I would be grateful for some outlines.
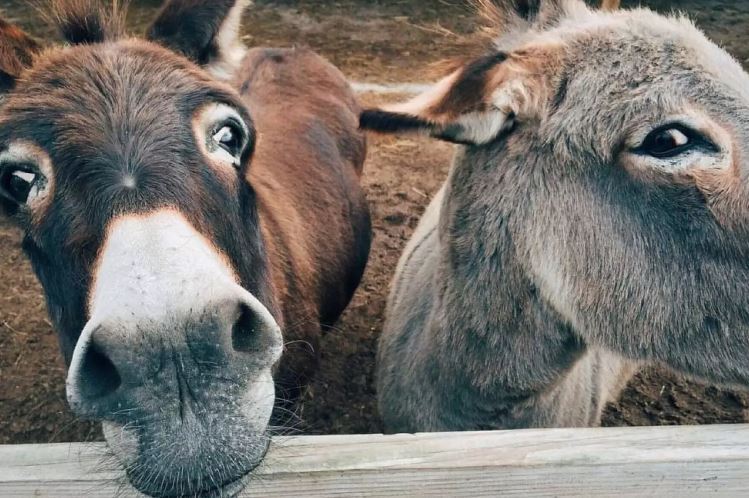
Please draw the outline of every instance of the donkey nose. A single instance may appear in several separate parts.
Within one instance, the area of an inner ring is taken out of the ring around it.
[[[158,321],[151,317],[138,317],[137,313],[116,314],[92,319],[85,327],[77,343],[67,378],[67,397],[72,410],[82,416],[95,418],[116,420],[120,414],[135,406],[142,407],[149,399],[155,403],[168,402],[168,397],[177,396],[177,361],[182,370],[195,366],[193,373],[181,374],[194,377],[207,369],[220,372],[222,378],[239,375],[246,366],[260,361],[274,363],[280,355],[281,344],[279,328],[269,311],[253,296],[239,287],[237,295],[216,300],[180,316],[167,313]]]

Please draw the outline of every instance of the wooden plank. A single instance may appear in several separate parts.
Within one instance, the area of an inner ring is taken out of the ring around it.
[[[382,436],[376,435],[301,437],[275,439],[267,458],[243,496],[254,497],[297,496],[467,496],[656,496],[660,497],[720,496],[733,497],[749,495],[749,425],[632,428],[560,429]],[[101,461],[106,449],[102,444],[0,445],[0,496],[36,496],[43,497],[135,495],[122,481],[121,473]]]

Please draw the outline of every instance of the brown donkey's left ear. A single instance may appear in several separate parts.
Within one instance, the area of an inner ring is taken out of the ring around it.
[[[147,38],[185,56],[213,73],[216,77],[226,78],[230,77],[244,55],[245,49],[239,38],[241,16],[251,0],[168,0],[147,32]]]
[[[530,119],[541,116],[547,103],[553,76],[549,69],[554,67],[554,49],[507,53],[498,52],[478,58],[440,81],[429,90],[407,102],[378,109],[365,110],[360,117],[360,125],[362,129],[386,133],[423,133],[439,139],[456,143],[480,145],[491,142],[511,127],[516,120]]]
[[[11,24],[0,18],[0,95],[12,89],[23,70],[31,66],[34,56],[42,49],[36,41],[15,25]]]

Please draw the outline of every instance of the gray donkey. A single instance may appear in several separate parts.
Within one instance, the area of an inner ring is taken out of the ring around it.
[[[688,375],[729,386],[749,385],[749,75],[684,17],[665,17],[645,9],[612,12],[592,11],[581,0],[484,1],[479,4],[495,30],[491,51],[467,63],[414,100],[382,110],[364,111],[361,127],[382,132],[419,132],[460,144],[448,178],[423,217],[397,268],[378,356],[379,405],[388,431],[425,431],[598,425],[603,409],[643,362],[656,362]]]

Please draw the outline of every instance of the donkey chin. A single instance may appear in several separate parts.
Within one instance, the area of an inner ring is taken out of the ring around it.
[[[267,432],[267,424],[273,407],[274,391],[272,377],[269,372],[261,379],[244,389],[226,386],[225,392],[210,393],[211,403],[192,404],[185,402],[179,411],[165,410],[144,416],[136,422],[103,422],[103,431],[109,446],[125,469],[130,483],[142,493],[157,497],[178,496],[235,496],[246,486],[251,478],[251,473],[260,463],[264,457],[270,442]],[[232,397],[228,392],[244,390]]]

